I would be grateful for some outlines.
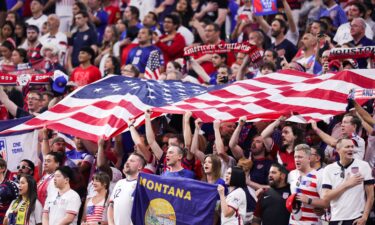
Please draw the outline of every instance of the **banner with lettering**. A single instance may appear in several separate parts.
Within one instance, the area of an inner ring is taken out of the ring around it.
[[[8,169],[12,172],[17,172],[17,168],[16,168],[20,161],[24,159],[28,159],[35,163],[37,162],[37,156],[38,134],[38,130],[31,130],[29,131],[12,133],[11,135],[5,134],[0,135],[0,155],[6,160],[8,165]],[[0,121],[0,131],[7,129],[25,122],[32,117],[22,117],[24,118],[16,119],[12,120]]]
[[[278,12],[277,9],[277,0],[253,0],[254,14],[258,16],[266,15],[275,14]]]
[[[209,224],[213,224],[214,214],[215,207],[218,199],[217,185],[214,185],[186,178],[166,177],[140,173],[135,193],[132,214],[132,220],[134,225],[144,225],[169,224],[174,225]]]
[[[351,59],[366,58],[370,58],[374,59],[375,57],[375,46],[366,46],[364,47],[344,48],[334,48],[330,50],[329,59],[329,60],[342,59]]]
[[[53,74],[53,73],[49,72],[51,73],[39,74],[33,74],[25,73],[16,75],[14,74],[10,74],[0,73],[0,85],[8,85],[12,86],[16,85],[16,86],[37,85],[41,85],[48,84],[50,83],[50,79]]]

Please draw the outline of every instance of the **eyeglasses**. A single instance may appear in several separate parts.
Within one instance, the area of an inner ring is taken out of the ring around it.
[[[22,165],[24,166],[17,166],[17,170],[24,169],[28,168],[29,169],[31,168],[27,166]]]
[[[341,166],[341,170],[340,177],[344,179],[345,177],[345,168]]]
[[[27,100],[40,101],[40,100],[39,98],[31,97],[30,97],[26,99],[29,99]]]

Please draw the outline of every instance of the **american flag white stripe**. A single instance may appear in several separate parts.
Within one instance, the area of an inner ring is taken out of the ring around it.
[[[278,118],[281,115],[289,115],[298,114],[305,122],[310,119],[319,120],[327,120],[327,118],[343,113],[347,105],[347,97],[351,88],[373,88],[375,85],[375,77],[369,74],[375,73],[375,70],[359,70],[345,71],[335,74],[328,74],[317,77],[311,75],[289,70],[271,74],[258,78],[236,82],[222,89],[201,95],[163,107],[153,108],[154,111],[166,113],[183,113],[188,110],[192,111],[194,116],[200,118],[205,122],[211,122],[216,119],[231,121],[235,121],[241,116],[247,116],[248,121],[270,120]]]
[[[158,51],[156,50],[152,51],[151,52],[146,65],[144,77],[147,79],[149,79],[158,80],[160,75],[160,68],[161,64],[160,59],[160,55]]]
[[[144,111],[155,106],[161,106],[182,100],[192,96],[206,92],[207,88],[194,84],[189,83],[183,84],[179,81],[163,81],[143,80],[135,78],[128,78],[120,76],[108,76],[98,81],[74,91],[51,109],[22,124],[5,131],[4,133],[41,128],[45,125],[49,128],[86,139],[96,141],[101,137],[105,139],[111,138],[123,131],[127,128],[127,121],[132,118],[136,118],[136,124],[142,123]],[[183,93],[179,93],[176,89],[186,89]],[[170,93],[170,97],[165,97],[165,93]]]

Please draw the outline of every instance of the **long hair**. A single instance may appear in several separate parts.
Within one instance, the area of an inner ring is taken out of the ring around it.
[[[232,171],[229,186],[232,186],[236,188],[241,188],[245,192],[247,205],[247,212],[250,212],[254,210],[255,209],[255,205],[256,203],[254,199],[251,195],[247,187],[246,183],[246,179],[244,171],[240,167],[234,166],[231,167]]]
[[[100,171],[96,173],[95,173],[93,177],[93,180],[96,180],[103,184],[104,184],[105,190],[106,188],[106,193],[104,201],[104,205],[106,203],[109,195],[110,182],[110,178],[108,174],[104,172]]]
[[[294,141],[293,146],[293,150],[294,148],[294,147],[300,144],[304,143],[304,133],[302,129],[300,128],[295,124],[291,123],[287,123],[284,127],[290,127],[292,131],[293,135],[297,138]],[[287,146],[282,146],[280,150],[285,152],[287,148]]]
[[[34,212],[37,198],[37,186],[36,182],[33,177],[27,174],[21,174],[20,176],[20,180],[22,177],[25,178],[28,184],[27,199],[28,197],[29,203],[29,208],[27,212],[26,219],[26,221],[29,221],[31,213]],[[18,203],[19,202],[22,200],[22,196],[20,194],[17,199]]]
[[[207,160],[205,159],[209,158],[211,159],[212,167],[212,176],[216,182],[220,178],[221,174],[221,163],[220,159],[217,155],[211,154],[209,154],[205,156],[204,160]]]

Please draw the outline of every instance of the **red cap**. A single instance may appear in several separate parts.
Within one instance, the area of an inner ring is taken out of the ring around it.
[[[301,202],[296,200],[297,195],[296,193],[289,196],[286,202],[286,207],[289,212],[292,213],[293,218],[294,220],[298,220],[302,217]]]

